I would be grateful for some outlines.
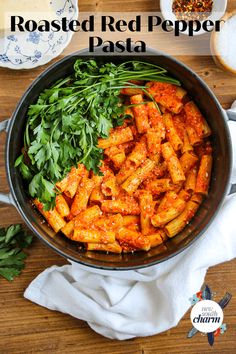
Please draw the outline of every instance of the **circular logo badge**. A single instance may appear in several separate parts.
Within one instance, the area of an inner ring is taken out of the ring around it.
[[[221,308],[215,301],[209,300],[203,300],[195,304],[191,311],[191,321],[194,327],[199,331],[204,333],[208,333],[213,332],[218,329],[221,325],[223,321],[223,312]]]

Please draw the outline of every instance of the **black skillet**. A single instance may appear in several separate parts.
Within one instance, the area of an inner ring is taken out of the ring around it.
[[[161,66],[168,70],[169,74],[179,80],[202,111],[213,131],[214,164],[209,194],[192,221],[181,233],[166,243],[147,252],[138,252],[133,254],[117,255],[95,252],[87,252],[83,250],[78,250],[77,244],[67,239],[60,233],[56,235],[46,223],[42,222],[42,217],[33,209],[26,191],[25,183],[19,172],[14,166],[15,159],[19,156],[23,143],[23,134],[29,105],[35,102],[41,91],[53,84],[55,81],[72,73],[74,61],[81,56],[86,59],[93,57],[85,50],[72,54],[55,63],[40,74],[27,90],[20,100],[11,118],[0,123],[0,131],[7,130],[6,153],[6,170],[10,191],[9,195],[0,194],[0,201],[14,205],[29,228],[44,242],[58,253],[66,258],[91,267],[112,270],[125,270],[142,268],[162,262],[176,255],[188,247],[203,235],[214,220],[226,196],[236,191],[236,185],[231,185],[232,155],[232,145],[228,125],[229,120],[236,120],[235,114],[224,111],[213,93],[199,76],[183,64],[172,57],[165,55],[149,48],[146,55],[142,55],[141,59]],[[137,56],[105,56],[100,52],[96,59],[100,62],[111,62],[118,63],[128,60],[137,59]]]

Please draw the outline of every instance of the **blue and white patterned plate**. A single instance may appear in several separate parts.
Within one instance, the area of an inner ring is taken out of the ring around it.
[[[4,38],[0,38],[0,66],[15,69],[30,69],[47,63],[60,54],[70,42],[74,32],[70,31],[66,32],[61,31],[57,32],[40,32],[37,31],[33,32],[18,32],[13,35],[9,35]],[[51,0],[50,3],[55,13],[55,19],[59,19],[66,16],[69,21],[74,20],[78,18],[78,0]]]

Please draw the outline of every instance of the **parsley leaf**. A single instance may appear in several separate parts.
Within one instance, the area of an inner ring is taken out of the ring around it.
[[[32,236],[27,233],[27,232],[23,230],[21,225],[17,224],[18,225],[13,225],[5,229],[3,228],[0,229],[0,275],[11,282],[14,278],[14,277],[19,275],[24,267],[24,261],[27,256],[22,250],[22,249],[27,247],[31,244],[32,240]]]

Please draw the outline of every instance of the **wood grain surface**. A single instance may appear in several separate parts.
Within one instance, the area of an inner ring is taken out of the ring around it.
[[[70,353],[93,354],[97,353],[122,354],[151,354],[186,353],[203,354],[208,352],[221,354],[225,353],[232,354],[236,352],[236,260],[209,269],[205,280],[217,294],[219,300],[227,290],[233,294],[233,298],[225,311],[225,321],[229,329],[225,334],[217,337],[213,349],[208,345],[206,337],[199,334],[190,340],[185,337],[190,325],[189,311],[180,322],[178,326],[162,334],[146,338],[138,338],[122,342],[113,340],[109,340],[93,332],[86,323],[60,313],[47,310],[28,301],[23,298],[23,293],[29,283],[42,271],[49,266],[65,264],[65,260],[48,248],[35,238],[32,247],[28,250],[29,256],[26,262],[26,267],[21,276],[10,283],[0,277],[0,354],[29,353]],[[211,57],[207,56],[201,58],[188,55],[179,58],[198,73],[207,83],[216,95],[223,107],[228,108],[236,96],[236,77],[222,71],[216,67]],[[16,71],[0,68],[0,121],[9,118],[22,94],[29,85],[48,65],[27,71]],[[146,12],[157,11],[159,7],[159,0],[79,0],[80,12],[125,11]],[[0,203],[0,225],[3,226],[22,221],[15,208]],[[0,182],[1,192],[9,192],[5,174],[4,148],[5,140],[5,135],[3,132],[0,136]],[[87,34],[78,33],[60,57],[80,49],[87,47]],[[236,0],[229,0],[228,9],[231,10],[236,7]],[[155,37],[150,34],[150,39],[153,47],[158,48]]]

